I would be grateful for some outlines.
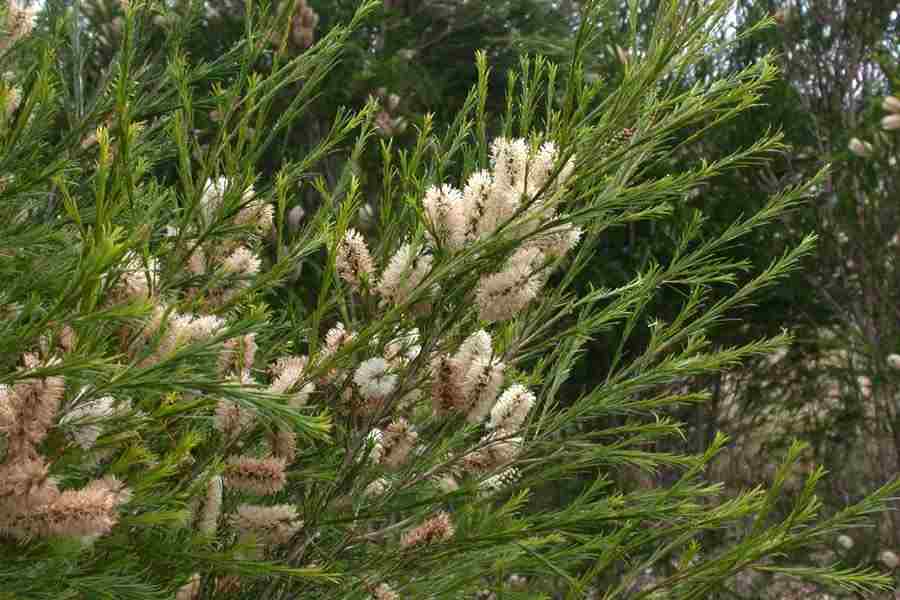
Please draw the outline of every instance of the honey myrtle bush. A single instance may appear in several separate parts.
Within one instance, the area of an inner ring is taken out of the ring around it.
[[[620,86],[610,89],[583,79],[580,59],[595,43],[599,6],[585,6],[567,65],[528,56],[510,77],[506,114],[487,114],[488,55],[475,57],[479,81],[452,125],[439,127],[427,116],[408,149],[375,138],[378,106],[345,109],[309,155],[264,174],[256,166],[299,115],[338,59],[350,32],[370,19],[382,2],[363,2],[350,24],[306,35],[319,18],[301,1],[287,31],[281,13],[247,3],[245,38],[213,62],[193,61],[180,45],[193,26],[190,6],[182,23],[163,2],[124,3],[118,50],[97,82],[80,77],[91,35],[74,10],[49,2],[35,30],[16,24],[2,59],[11,74],[0,134],[3,156],[0,223],[0,598],[463,598],[491,592],[543,598],[554,587],[575,598],[602,583],[609,598],[625,595],[644,568],[677,559],[678,568],[644,595],[663,590],[671,598],[711,597],[731,575],[749,569],[781,572],[858,590],[885,585],[885,578],[863,569],[838,570],[789,564],[793,552],[860,522],[898,488],[892,484],[836,515],[819,515],[813,490],[822,472],[814,472],[787,519],[768,519],[799,445],[771,486],[724,500],[702,470],[726,441],[722,436],[700,456],[651,452],[646,443],[683,431],[665,409],[705,397],[666,393],[667,386],[785,345],[788,335],[731,348],[711,347],[703,334],[758,292],[789,273],[814,242],[811,237],[760,273],[744,278],[722,251],[804,199],[806,185],[787,190],[718,236],[704,237],[702,214],[682,231],[668,231],[676,250],[669,264],[650,263],[619,289],[574,285],[608,229],[639,220],[665,221],[672,204],[723,170],[739,168],[781,148],[777,135],[693,171],[652,178],[647,169],[670,153],[673,131],[710,127],[751,105],[776,74],[768,60],[704,89],[673,86],[728,15],[729,1],[666,3]],[[563,385],[591,335],[618,327],[626,338],[645,325],[650,333],[642,354],[619,354],[603,386],[573,395]],[[672,469],[677,475],[668,488],[618,490],[608,474],[627,467]],[[650,299],[664,286],[685,292],[678,319],[666,324],[645,313]],[[383,190],[367,190],[352,166],[370,146],[381,154]],[[348,165],[338,182],[315,176],[317,163],[340,152]],[[725,547],[704,548],[707,533],[737,527],[739,538]],[[575,482],[578,488],[566,504],[546,504],[545,491]],[[315,189],[321,204],[308,214],[294,199],[300,187]],[[355,222],[367,194],[378,194],[370,229]],[[708,290],[725,282],[735,287],[728,299],[707,303]],[[282,30],[302,52],[273,51]],[[164,54],[144,41],[158,34],[166,22]]]

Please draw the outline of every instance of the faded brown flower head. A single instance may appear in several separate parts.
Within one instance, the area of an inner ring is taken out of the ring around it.
[[[285,470],[285,459],[272,457],[260,459],[242,456],[229,458],[223,474],[226,487],[257,495],[268,495],[276,493],[284,487],[286,481]]]
[[[36,530],[41,535],[92,537],[105,535],[111,531],[118,519],[115,511],[120,498],[119,494],[113,492],[104,485],[90,485],[80,490],[66,490],[51,504],[46,507],[36,515]]]
[[[294,432],[286,429],[278,429],[270,433],[270,445],[274,456],[284,460],[286,464],[290,464],[295,460],[297,451],[297,437]]]
[[[380,441],[382,447],[380,461],[384,466],[390,469],[398,469],[405,464],[413,447],[416,442],[418,435],[404,418],[399,418],[391,423],[384,431]]]
[[[216,429],[221,432],[226,439],[233,439],[237,437],[254,423],[254,415],[250,410],[246,409],[234,402],[227,400],[219,400],[215,413],[214,421]]]
[[[400,541],[401,546],[408,549],[417,546],[444,542],[449,540],[454,535],[455,531],[452,522],[448,513],[442,511],[433,517],[427,520],[417,527],[404,533]]]
[[[35,447],[43,441],[48,431],[55,423],[58,411],[65,389],[65,383],[63,377],[54,376],[41,379],[28,379],[9,387],[0,385],[0,432],[5,433],[7,437],[7,460],[12,461],[21,457],[32,457],[36,455]],[[40,364],[28,358],[26,367],[30,369],[37,368]]]

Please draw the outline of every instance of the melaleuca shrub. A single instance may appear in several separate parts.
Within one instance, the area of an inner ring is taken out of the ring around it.
[[[510,77],[510,107],[490,139],[485,108],[487,56],[477,56],[479,83],[461,115],[440,135],[426,118],[411,149],[380,145],[385,181],[375,227],[364,236],[354,224],[364,185],[351,169],[337,183],[314,177],[318,161],[341,148],[352,165],[373,137],[375,105],[344,112],[310,155],[263,178],[255,165],[302,109],[337,58],[348,34],[378,3],[367,2],[349,27],[335,28],[304,52],[262,69],[274,26],[262,9],[243,42],[211,64],[192,64],[172,36],[169,57],[141,55],[141,33],[160,7],[131,2],[124,10],[122,53],[97,91],[67,95],[70,71],[53,69],[62,30],[80,25],[62,12],[39,37],[15,46],[22,96],[0,138],[9,163],[0,219],[0,358],[0,428],[4,445],[0,473],[0,575],[13,597],[222,598],[452,598],[494,593],[541,594],[559,587],[574,595],[603,580],[615,597],[649,567],[677,559],[678,568],[643,593],[664,590],[674,598],[703,597],[742,569],[782,571],[860,588],[884,582],[864,570],[795,569],[774,561],[877,509],[894,485],[833,518],[817,518],[813,475],[789,519],[768,520],[784,480],[724,502],[701,473],[725,439],[699,457],[646,451],[648,442],[683,432],[665,408],[703,398],[665,394],[663,387],[782,346],[786,337],[726,349],[710,347],[703,333],[754,292],[787,274],[809,248],[810,240],[712,306],[704,305],[705,289],[736,278],[721,250],[799,201],[808,188],[794,188],[718,237],[701,239],[701,217],[678,236],[672,262],[649,266],[622,289],[577,289],[573,283],[609,227],[668,215],[668,202],[747,158],[743,154],[654,181],[641,168],[666,158],[671,131],[712,122],[752,102],[774,74],[764,63],[725,85],[666,92],[651,82],[679,75],[728,14],[729,2],[697,3],[690,19],[673,6],[660,12],[660,37],[649,40],[641,67],[606,99],[580,76],[580,59],[591,45],[599,12],[586,9],[567,78],[544,59],[524,59],[521,73]],[[617,326],[627,338],[661,285],[685,290],[685,301],[673,323],[654,322],[644,353],[621,358],[604,385],[579,396],[563,393],[567,374],[593,333]],[[678,479],[665,490],[617,491],[605,474],[627,466],[680,468]],[[751,518],[756,525],[731,545],[705,548],[706,535]],[[298,188],[310,182],[323,201],[308,219],[295,211]],[[540,496],[570,481],[580,483],[570,500],[548,505]],[[297,81],[304,91],[273,114],[273,97]],[[197,117],[214,104],[224,110],[201,136]],[[751,155],[779,148],[775,138],[761,140]],[[604,424],[611,415],[629,417],[625,425]]]

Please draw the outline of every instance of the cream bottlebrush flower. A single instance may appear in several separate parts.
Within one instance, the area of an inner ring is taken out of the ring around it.
[[[94,446],[102,430],[101,422],[115,414],[115,401],[112,397],[106,396],[90,402],[82,403],[66,413],[60,420],[60,425],[72,424],[76,427],[72,434],[77,444],[84,450],[88,450]]]
[[[421,350],[419,343],[419,328],[414,328],[397,337],[385,346],[384,356],[387,361],[393,365],[400,366],[407,364],[417,358]]]
[[[378,292],[386,302],[397,304],[404,302],[409,296],[422,282],[431,270],[432,260],[431,256],[417,254],[411,245],[408,243],[403,245],[394,253],[382,275],[378,288]]]
[[[327,356],[333,355],[339,351],[341,347],[352,341],[355,337],[355,333],[347,331],[343,323],[339,322],[325,334],[325,345],[322,352]]]
[[[497,469],[506,466],[515,460],[521,452],[523,447],[523,439],[520,437],[513,437],[510,432],[502,429],[497,429],[483,437],[481,441],[485,446],[482,450],[487,461],[486,466],[488,470]]]
[[[228,178],[224,177],[206,179],[201,195],[200,200],[200,207],[204,215],[208,219],[220,209],[223,203],[223,198],[226,190],[230,182]]]
[[[306,405],[312,393],[315,392],[315,383],[310,382],[299,388],[301,389],[291,396],[288,402],[288,406],[295,409],[298,409]]]
[[[230,184],[230,180],[225,177],[220,177],[215,179],[208,179],[204,186],[200,201],[202,212],[207,221],[211,221],[216,214],[223,206],[225,193]]]
[[[853,538],[847,535],[843,534],[837,537],[836,541],[839,546],[845,550],[849,551],[853,548],[855,544]]]
[[[98,479],[94,480],[87,485],[85,489],[95,489],[107,492],[113,496],[117,506],[127,504],[132,498],[132,493],[126,484],[113,475],[108,475]]]
[[[879,559],[882,564],[886,567],[891,570],[897,569],[900,564],[900,558],[897,554],[890,550],[885,550],[879,553]]]
[[[459,489],[459,485],[455,478],[449,474],[445,474],[438,477],[434,477],[432,480],[440,491],[447,494],[457,491]]]
[[[255,419],[254,413],[234,402],[222,399],[218,403],[215,411],[214,420],[215,427],[227,440],[232,440],[251,427]]]
[[[194,275],[199,276],[206,274],[208,270],[207,261],[203,248],[198,247],[194,249],[189,258],[186,265],[188,272]]]
[[[521,437],[512,437],[508,431],[498,429],[491,432],[482,437],[477,449],[465,455],[461,461],[464,468],[469,471],[480,472],[490,472],[505,467],[514,461],[522,451],[523,441]]]
[[[240,246],[228,255],[224,260],[222,264],[223,270],[227,273],[247,277],[252,277],[259,273],[261,266],[261,260],[250,250],[244,246]]]
[[[489,427],[493,429],[501,429],[509,431],[516,431],[521,427],[535,402],[535,396],[522,385],[516,384],[506,390],[500,397],[491,411]]]
[[[5,29],[6,33],[4,39],[0,40],[0,50],[4,50],[10,47],[19,40],[29,35],[33,30],[35,22],[35,17],[37,12],[35,8],[22,6],[15,2],[10,1],[7,6]]]
[[[302,378],[308,362],[307,356],[286,356],[278,359],[270,369],[273,377],[273,380],[269,387],[269,391],[276,394],[284,394],[295,387]]]
[[[228,339],[223,343],[223,347],[219,355],[218,366],[218,371],[221,375],[234,374],[242,374],[251,370],[255,360],[255,356],[258,348],[255,339],[255,333],[250,333],[243,336]]]
[[[122,273],[112,292],[113,298],[117,302],[146,299],[152,297],[152,282],[160,270],[158,260],[150,258],[145,261],[133,252],[128,252],[125,256],[123,263]]]
[[[569,223],[552,229],[539,235],[539,237],[529,240],[528,244],[534,246],[548,256],[553,257],[560,257],[565,255],[577,245],[583,234],[583,230]]]
[[[395,591],[386,583],[381,583],[372,590],[371,600],[400,600],[399,594]]]
[[[382,460],[384,454],[383,435],[382,430],[374,429],[367,434],[366,443],[369,449],[368,458],[372,463],[379,464]]]
[[[353,379],[357,386],[361,395],[368,401],[382,400],[395,391],[397,384],[397,375],[390,372],[390,366],[384,358],[375,357],[363,361],[355,371]]]
[[[255,198],[255,191],[252,185],[244,195],[245,199],[250,199],[248,203],[238,211],[234,219],[235,224],[242,226],[251,226],[255,228],[259,234],[266,234],[271,230],[274,224],[274,210],[271,205],[261,200]]]
[[[260,506],[244,504],[238,507],[236,513],[232,518],[233,526],[245,537],[249,535],[254,536],[265,545],[276,545],[286,543],[303,527],[303,521],[299,519],[298,513],[295,507],[290,505]]]
[[[118,520],[116,509],[121,497],[103,485],[90,485],[80,490],[69,490],[62,492],[56,500],[37,514],[36,524],[39,534],[45,536],[65,536],[88,537],[102,536],[110,532]]]
[[[3,521],[14,522],[55,501],[59,496],[60,492],[54,479],[49,476],[49,468],[44,459],[38,455],[32,458],[23,458],[11,460],[0,466],[0,529],[11,525]]]
[[[44,440],[49,429],[54,425],[60,404],[65,391],[64,378],[55,376],[42,379],[32,379],[23,381],[10,388],[4,388],[2,403],[6,408],[3,412],[7,415],[0,423],[0,431],[5,432],[7,437],[7,460],[11,461],[19,457],[32,456],[35,452],[34,448]]]
[[[283,489],[286,482],[285,467],[285,459],[272,457],[260,459],[240,456],[238,457],[231,457],[228,461],[223,474],[225,485],[230,488],[257,495],[267,495],[274,494]]]
[[[225,320],[211,315],[198,317],[193,315],[173,313],[169,315],[168,320],[164,322],[165,310],[162,306],[157,306],[153,316],[141,334],[146,339],[152,337],[160,328],[165,327],[154,356],[145,361],[150,364],[170,355],[183,346],[192,342],[205,341],[217,334],[225,325]]]
[[[430,187],[426,192],[423,200],[423,204],[426,215],[438,239],[454,249],[461,248],[465,242],[467,214],[462,192],[448,185]]]
[[[328,331],[325,337],[325,343],[320,353],[318,361],[320,363],[325,361],[339,352],[341,348],[352,342],[356,334],[353,332],[347,331],[343,323],[339,322]],[[333,379],[337,376],[339,371],[336,369],[331,369],[321,377],[327,382]]]
[[[20,105],[22,96],[22,92],[20,86],[14,86],[8,85],[3,87],[3,93],[5,100],[5,111],[7,115],[12,115],[17,110]]]
[[[482,329],[475,332],[466,338],[454,356],[461,371],[466,374],[475,360],[490,360],[493,354],[492,343],[492,338],[486,330]]]
[[[464,404],[463,408],[467,420],[471,423],[478,423],[490,412],[497,398],[497,395],[502,384],[505,365],[501,362],[497,362],[479,357],[475,359],[466,373],[465,380],[463,384]]]
[[[154,356],[149,360],[158,360],[167,356],[173,353],[180,347],[190,342],[193,336],[191,325],[193,318],[191,315],[184,315],[174,312],[168,315],[168,319],[159,323],[160,327],[164,327],[164,331],[157,348]]]
[[[452,522],[448,513],[442,511],[415,528],[405,532],[401,538],[400,543],[403,548],[412,548],[418,546],[444,542],[452,538],[455,532]]]
[[[526,182],[526,171],[529,159],[529,150],[527,142],[521,138],[514,139],[496,138],[491,145],[491,156],[494,178],[495,189],[512,191],[519,194],[524,193]]]
[[[193,342],[209,340],[220,332],[226,326],[226,322],[224,319],[210,315],[203,316],[192,318],[189,329],[190,340]]]
[[[528,166],[527,183],[527,194],[532,197],[547,185],[556,163],[558,156],[558,149],[555,143],[549,141],[543,143],[533,157]]]
[[[482,319],[489,322],[495,322],[509,319],[517,314],[536,298],[541,286],[541,280],[535,274],[535,267],[543,257],[542,253],[535,248],[526,248],[519,249],[511,258],[502,272],[481,277],[476,290],[476,303],[479,309],[479,314]]]
[[[467,242],[472,242],[481,237],[492,233],[497,224],[488,222],[487,216],[492,198],[491,192],[493,185],[493,178],[489,171],[483,170],[474,173],[469,177],[462,193],[462,202],[465,221],[465,237]]]
[[[206,488],[206,493],[203,506],[198,516],[197,523],[197,528],[200,533],[207,536],[212,536],[216,533],[221,512],[223,495],[223,478],[220,476],[213,476],[208,482]]]
[[[374,273],[373,261],[366,243],[362,235],[354,229],[349,229],[336,247],[335,267],[339,276],[356,291],[361,291],[364,285],[368,285],[373,281]]]
[[[285,460],[286,464],[290,464],[295,460],[297,451],[297,437],[295,433],[288,429],[280,428],[271,432],[269,439],[273,455],[278,458]]]
[[[465,377],[465,373],[457,359],[446,354],[440,354],[431,361],[431,374],[432,378],[431,395],[432,405],[435,415],[445,414],[453,410],[461,410],[465,402],[465,398],[463,390],[463,384]]]
[[[411,451],[417,440],[418,435],[404,418],[399,418],[388,425],[381,437],[382,454],[379,463],[390,469],[399,469],[407,460]]]
[[[487,478],[480,482],[479,487],[480,491],[486,495],[490,495],[502,491],[519,480],[519,471],[515,468],[509,468]]]
[[[386,493],[390,488],[390,483],[384,478],[379,478],[369,483],[363,490],[363,496],[367,498],[372,498],[379,497]]]

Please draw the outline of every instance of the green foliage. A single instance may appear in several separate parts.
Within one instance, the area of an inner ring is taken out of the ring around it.
[[[885,578],[864,568],[834,569],[795,565],[794,553],[879,510],[900,485],[891,484],[834,516],[822,516],[814,490],[823,473],[815,470],[784,516],[775,510],[802,446],[793,446],[772,485],[726,499],[702,474],[727,441],[720,435],[700,454],[655,451],[650,444],[684,435],[684,426],[663,413],[703,397],[676,390],[684,381],[718,372],[789,344],[786,333],[720,347],[708,337],[731,315],[796,270],[815,242],[809,235],[757,271],[729,251],[801,204],[826,173],[772,195],[761,209],[712,232],[699,211],[672,237],[670,247],[609,286],[584,288],[582,279],[610,232],[637,223],[667,223],[681,197],[784,148],[775,134],[690,169],[662,174],[674,150],[754,106],[777,75],[768,58],[708,85],[691,84],[689,74],[733,4],[716,0],[661,5],[652,31],[630,26],[645,45],[612,88],[583,76],[587,52],[598,44],[605,7],[585,6],[566,62],[524,56],[515,71],[486,53],[478,54],[471,88],[445,129],[427,115],[411,129],[411,146],[373,141],[377,106],[336,110],[301,153],[281,152],[316,98],[383,3],[367,1],[303,52],[287,53],[283,14],[247,3],[231,42],[209,55],[190,51],[200,7],[129,2],[106,59],[83,54],[102,35],[51,1],[38,29],[4,56],[21,91],[0,129],[5,179],[0,195],[0,431],[6,444],[0,465],[0,570],[6,594],[16,598],[349,598],[456,597],[482,590],[545,598],[551,581],[570,599],[601,583],[608,598],[666,593],[668,598],[707,598],[721,592],[730,577],[749,569],[819,580],[854,591],[887,586]],[[574,395],[565,387],[590,341],[612,331],[619,339],[603,383]],[[639,490],[619,489],[613,476],[627,468],[678,473],[671,485]],[[648,589],[630,589],[645,568],[675,560],[676,569]],[[367,193],[379,197],[378,217],[363,237],[354,225]],[[288,212],[306,188],[318,198],[308,218]],[[576,482],[578,491],[563,505],[545,502],[546,492]],[[367,154],[381,166],[375,186],[353,167]],[[317,171],[339,149],[349,154],[337,178]],[[505,113],[492,103],[495,70],[506,77]],[[730,545],[705,547],[708,536],[727,528],[739,533]],[[510,593],[509,574],[527,576],[530,589]],[[665,319],[651,309],[662,292],[672,299]],[[493,175],[484,196],[471,191],[485,169]]]

